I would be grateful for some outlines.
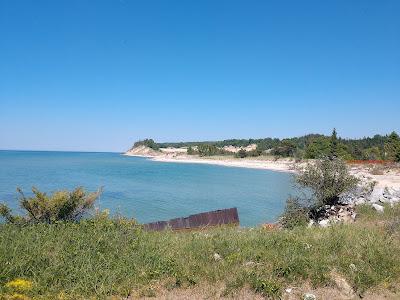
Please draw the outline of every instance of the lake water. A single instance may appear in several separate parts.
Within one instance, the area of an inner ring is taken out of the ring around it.
[[[97,205],[102,209],[108,208],[113,213],[117,212],[128,217],[134,217],[140,222],[148,222],[168,219],[213,210],[234,207],[238,208],[241,226],[251,226],[276,220],[283,210],[285,201],[289,194],[295,194],[291,175],[287,173],[262,170],[195,164],[154,162],[145,158],[128,157],[115,153],[50,152],[23,151],[0,151],[0,202],[5,202],[13,208],[18,208],[18,195],[15,188],[20,187],[28,194],[33,185],[43,191],[49,192],[60,189],[71,189],[80,185],[92,191],[103,185],[104,191]]]

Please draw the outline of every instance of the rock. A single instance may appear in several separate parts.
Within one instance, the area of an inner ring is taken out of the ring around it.
[[[357,205],[361,205],[366,203],[366,202],[365,198],[361,197],[360,197],[356,199],[355,198],[354,204]]]
[[[350,270],[354,272],[356,272],[358,270],[356,266],[355,267],[355,263],[354,265],[353,263],[349,265]]]
[[[291,293],[292,292],[292,288],[286,288],[285,291],[287,293]]]
[[[374,203],[373,205],[372,203],[372,206],[377,212],[382,213],[384,212],[384,207],[378,204]]]
[[[310,293],[305,293],[307,294],[304,294],[303,300],[315,300],[317,299],[315,295]]]
[[[252,261],[249,261],[244,264],[246,267],[250,267],[256,265],[256,263]]]
[[[310,220],[308,224],[308,228],[314,227],[313,226],[315,222],[313,221],[315,220]]]
[[[222,259],[221,255],[217,254],[219,253],[214,253],[213,257],[215,261],[218,261]]]
[[[400,202],[400,197],[392,197],[390,202],[395,203]]]
[[[378,202],[383,198],[383,194],[384,190],[383,188],[379,188],[375,187],[371,194],[370,194],[368,198],[369,202],[374,203]]]
[[[330,224],[329,225],[330,221],[329,219],[324,219],[318,222],[318,224],[322,227],[328,227]]]

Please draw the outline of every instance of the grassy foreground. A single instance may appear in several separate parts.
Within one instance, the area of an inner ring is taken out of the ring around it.
[[[387,289],[398,285],[400,277],[400,207],[387,208],[384,214],[380,215],[363,206],[359,210],[359,222],[349,225],[339,225],[328,228],[300,228],[289,231],[269,231],[257,229],[222,228],[198,232],[146,232],[124,220],[112,220],[102,217],[77,223],[61,223],[50,225],[41,224],[28,226],[0,225],[0,299],[88,299],[119,298],[131,296],[156,296],[159,289],[179,289],[202,284],[223,285],[226,295],[245,287],[267,297],[278,298],[286,287],[306,283],[316,286],[326,286],[331,284],[330,274],[332,270],[342,275],[359,294],[369,289],[380,288]],[[29,282],[28,286],[7,284],[14,279],[24,279]]]

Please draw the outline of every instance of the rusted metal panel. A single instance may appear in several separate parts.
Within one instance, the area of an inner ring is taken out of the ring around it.
[[[207,212],[191,215],[187,217],[178,218],[172,219],[168,221],[161,221],[145,224],[144,225],[144,229],[149,230],[160,231],[169,228],[173,230],[192,229],[196,229],[214,226],[229,224],[239,225],[239,218],[237,208],[232,208],[226,209]]]

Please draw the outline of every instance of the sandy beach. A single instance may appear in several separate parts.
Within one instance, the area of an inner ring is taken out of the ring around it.
[[[221,156],[206,157],[192,156],[184,154],[179,154],[179,155],[167,153],[165,152],[157,154],[153,153],[126,153],[123,155],[130,156],[145,157],[152,160],[160,162],[208,164],[230,167],[234,167],[258,169],[269,170],[274,171],[295,173],[297,168],[307,163],[303,161],[300,164],[293,159],[280,158],[282,159],[274,159],[270,157],[263,157],[245,158],[241,159],[233,157]],[[400,169],[387,167],[382,169],[379,174],[376,174],[371,170],[375,167],[367,165],[350,165],[350,172],[354,175],[363,180],[376,181],[378,187],[389,187],[399,189],[400,187]]]

